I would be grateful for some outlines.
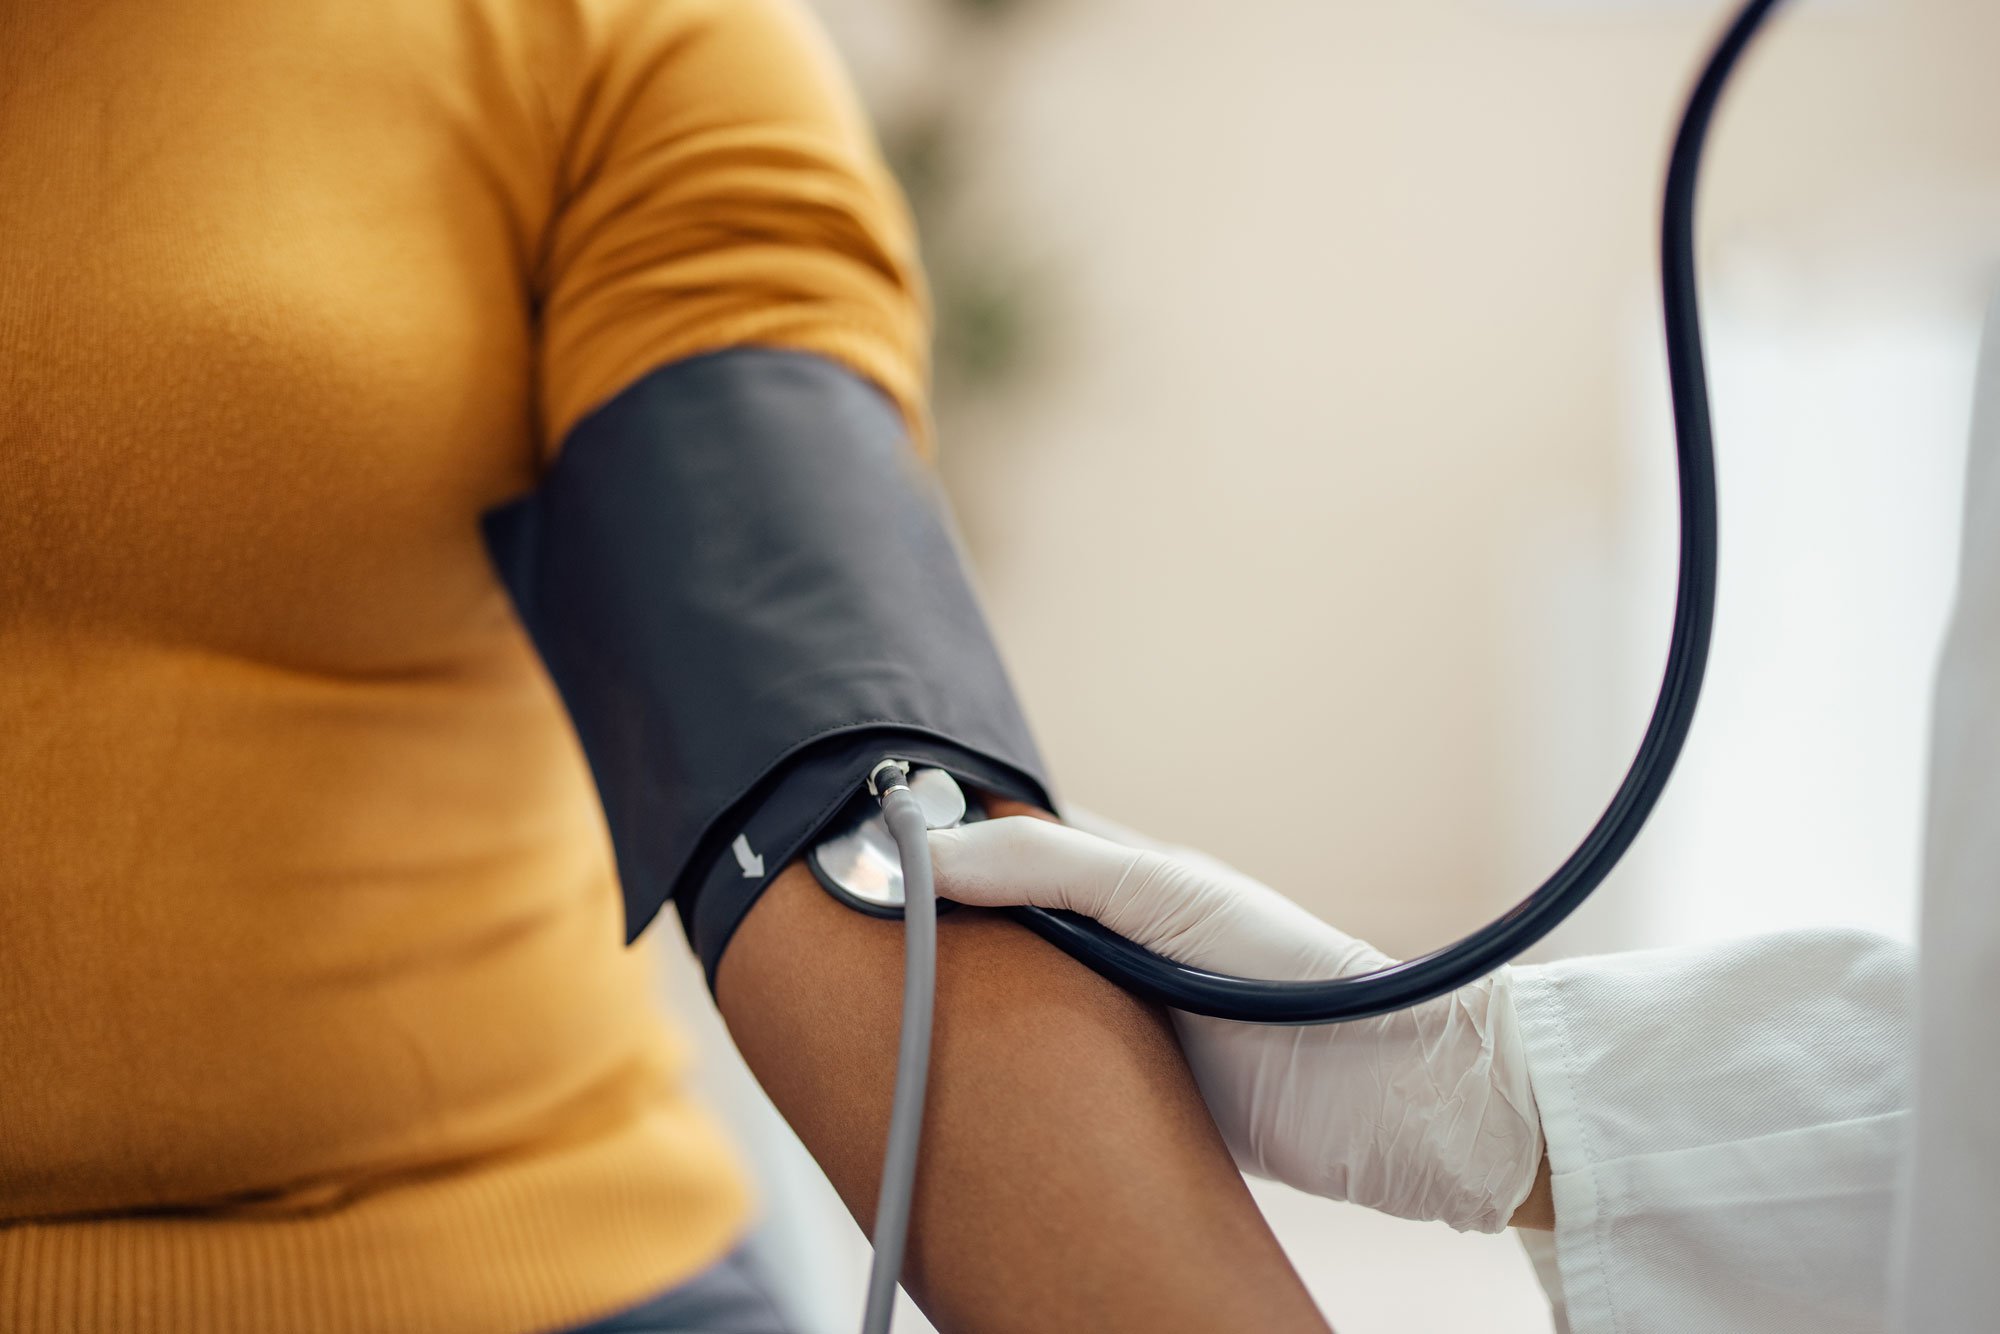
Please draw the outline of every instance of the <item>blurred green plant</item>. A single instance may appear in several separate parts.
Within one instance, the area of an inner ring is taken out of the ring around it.
[[[1013,389],[1027,369],[1043,311],[1036,285],[1016,250],[995,234],[990,219],[971,227],[964,205],[967,183],[964,166],[974,155],[972,127],[979,112],[993,101],[992,59],[983,59],[1005,42],[1023,13],[1042,0],[932,0],[942,14],[928,85],[908,110],[880,125],[885,152],[914,213],[934,304],[934,402],[940,424],[948,424],[962,409]]]

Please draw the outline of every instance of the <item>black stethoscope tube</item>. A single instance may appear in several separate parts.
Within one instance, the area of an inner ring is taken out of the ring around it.
[[[1749,0],[1717,44],[1685,108],[1666,176],[1661,243],[1665,339],[1675,423],[1680,505],[1680,557],[1676,608],[1664,677],[1646,733],[1619,789],[1582,843],[1545,883],[1504,916],[1438,951],[1364,975],[1313,981],[1258,980],[1212,973],[1164,959],[1083,916],[1029,907],[1013,910],[1027,926],[1125,989],[1164,1005],[1205,1016],[1269,1024],[1315,1024],[1363,1018],[1413,1006],[1485,976],[1539,942],[1595,890],[1634,841],[1665,786],[1689,732],[1706,666],[1714,612],[1717,527],[1713,441],[1695,281],[1694,207],[1701,152],[1719,96],[1742,53],[1777,0]]]

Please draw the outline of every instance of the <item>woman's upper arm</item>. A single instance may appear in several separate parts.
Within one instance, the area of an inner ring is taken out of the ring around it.
[[[858,372],[896,399],[921,439],[929,332],[925,293],[908,213],[838,59],[808,12],[794,0],[570,0],[583,25],[560,44],[567,52],[553,95],[555,203],[530,277],[538,318],[540,422],[544,439],[558,445],[580,418],[653,369],[695,355],[743,345],[821,354]]]

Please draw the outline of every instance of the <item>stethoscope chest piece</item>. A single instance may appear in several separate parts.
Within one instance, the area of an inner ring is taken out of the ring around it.
[[[808,851],[806,862],[821,885],[837,899],[855,910],[886,918],[901,918],[904,901],[903,877],[897,848],[875,800],[863,792],[840,813],[825,838]],[[965,794],[951,775],[937,768],[916,768],[908,781],[931,829],[951,828],[980,817],[969,809]],[[941,911],[950,905],[940,902]]]

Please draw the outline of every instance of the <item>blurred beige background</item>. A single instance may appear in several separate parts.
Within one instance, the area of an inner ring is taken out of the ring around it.
[[[986,236],[1034,281],[1037,312],[1023,366],[1002,392],[952,395],[941,422],[945,465],[999,634],[1065,797],[1140,828],[1225,856],[1390,951],[1419,952],[1486,920],[1561,861],[1610,792],[1641,732],[1671,613],[1672,473],[1654,290],[1657,181],[1678,104],[1721,10],[1668,0],[1018,0],[999,18],[966,20],[966,0],[823,0],[819,6],[885,124],[950,82],[962,100],[949,219],[961,255]],[[1723,590],[1713,680],[1687,766],[1628,868],[1552,944],[1556,952],[1650,944],[1837,918],[1900,930],[1914,897],[1925,692],[1947,599],[1975,329],[2000,253],[2000,7],[1987,0],[1797,0],[1782,12],[1726,102],[1708,162],[1701,228],[1724,495]],[[1549,1318],[1512,1239],[1461,1238],[1274,1191],[1268,1197],[1289,1246],[1342,1331],[1546,1330]],[[826,1280],[860,1289],[841,1256]]]

